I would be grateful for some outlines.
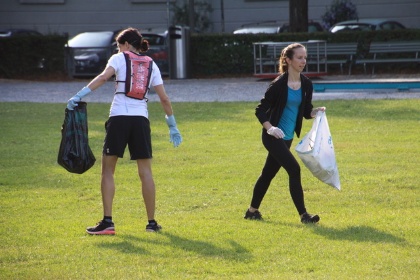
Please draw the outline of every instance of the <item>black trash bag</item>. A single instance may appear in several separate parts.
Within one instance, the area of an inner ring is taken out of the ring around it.
[[[88,133],[87,110],[87,102],[79,102],[77,106],[72,110],[65,109],[65,118],[61,129],[62,137],[58,154],[58,164],[65,168],[68,172],[82,174],[93,166],[96,160],[96,159],[91,150],[88,143]]]

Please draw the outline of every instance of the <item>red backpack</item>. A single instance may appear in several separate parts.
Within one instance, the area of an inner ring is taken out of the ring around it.
[[[126,81],[115,81],[118,82],[125,82],[125,90],[124,94],[128,97],[136,99],[143,100],[150,89],[149,84],[151,76],[152,70],[153,60],[149,57],[145,55],[137,54],[128,50],[123,52],[126,62]]]

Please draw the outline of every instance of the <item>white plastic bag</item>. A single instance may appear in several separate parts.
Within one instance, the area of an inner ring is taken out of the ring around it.
[[[306,167],[311,171],[314,176],[323,182],[339,190],[341,189],[338,169],[337,167],[333,143],[325,111],[318,111],[311,130],[306,134],[298,144],[295,149],[298,155]]]

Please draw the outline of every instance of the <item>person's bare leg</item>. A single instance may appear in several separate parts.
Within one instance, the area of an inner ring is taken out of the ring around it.
[[[118,156],[112,156],[102,155],[102,166],[101,185],[101,189],[103,205],[104,216],[112,216],[112,209],[113,199],[115,194],[115,190],[114,175],[116,164],[118,160]]]
[[[156,194],[154,181],[153,179],[151,167],[151,159],[139,159],[137,161],[138,169],[138,173],[141,181],[142,189],[142,193],[146,209],[148,220],[154,220],[155,210],[155,194]]]

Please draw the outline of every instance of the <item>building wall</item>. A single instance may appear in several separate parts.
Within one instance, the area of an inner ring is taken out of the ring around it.
[[[224,0],[224,5],[225,31],[230,32],[244,24],[249,23],[265,21],[272,21],[289,22],[289,0],[275,0],[269,1],[247,0]],[[420,28],[420,0],[351,0],[356,5],[360,19],[367,18],[388,18],[396,20],[402,23],[409,28]],[[321,17],[334,0],[308,0],[308,19],[321,22]],[[220,0],[211,0],[214,10],[213,15],[214,31],[219,33],[222,29]]]
[[[0,28],[26,28],[35,29],[45,34],[52,33],[67,33],[71,36],[83,31],[92,30],[115,30],[129,26],[140,28],[143,27],[167,27],[167,6],[165,0],[161,1],[158,0],[145,2],[140,0],[63,0],[51,2],[62,2],[57,4],[45,4],[50,0],[40,0],[36,2],[43,4],[22,4],[23,0],[1,0],[0,11]]]
[[[115,30],[129,26],[140,28],[165,28],[169,25],[168,16],[168,6],[166,0],[1,0],[0,9],[0,29],[13,28],[26,28],[35,29],[45,34],[58,33],[58,34],[67,33],[72,36],[82,31],[91,30]],[[213,24],[211,32],[225,32],[229,33],[243,24],[270,20],[284,22],[288,22],[289,16],[288,0],[200,0],[210,3],[213,9],[211,16]],[[389,18],[397,20],[411,28],[420,28],[420,0],[352,0],[357,7],[360,18]],[[308,0],[309,9],[308,14],[309,20],[321,21],[321,17],[333,0]],[[180,4],[186,3],[188,0],[169,0]],[[224,5],[224,21],[222,21],[221,5],[222,1]]]

